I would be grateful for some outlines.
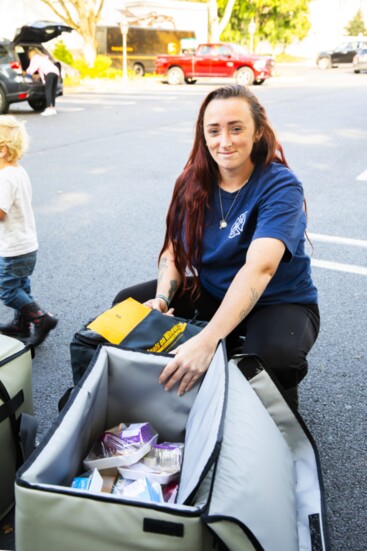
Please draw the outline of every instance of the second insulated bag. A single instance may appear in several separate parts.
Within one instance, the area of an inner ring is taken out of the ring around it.
[[[151,352],[168,353],[176,347],[198,333],[206,322],[197,322],[193,323],[180,318],[163,314],[157,310],[152,310],[133,299],[129,298],[106,311],[83,327],[75,334],[70,344],[71,361],[74,385],[78,382],[87,368],[99,344],[113,344],[129,348],[146,350]]]
[[[0,334],[0,520],[4,517],[14,505],[14,483],[16,470],[22,465],[25,457],[33,451],[37,427],[37,423],[33,415],[32,380],[32,363],[31,350],[18,340]]]

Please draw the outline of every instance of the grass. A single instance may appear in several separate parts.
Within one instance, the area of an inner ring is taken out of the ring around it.
[[[306,58],[294,56],[284,53],[282,53],[274,56],[277,63],[291,63],[304,62]]]

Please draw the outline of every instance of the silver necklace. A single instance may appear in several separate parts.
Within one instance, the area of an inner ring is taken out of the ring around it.
[[[247,184],[248,180],[248,178],[238,190],[226,214],[227,215],[224,215],[223,210],[221,194],[221,188],[219,184],[218,183],[219,193],[219,199],[221,214],[221,219],[219,225],[219,229],[224,229],[226,228],[228,224],[226,220],[228,217],[242,188]]]

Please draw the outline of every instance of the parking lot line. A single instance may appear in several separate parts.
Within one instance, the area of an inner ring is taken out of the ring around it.
[[[356,179],[356,180],[363,181],[367,181],[367,169],[361,173]]]
[[[347,238],[314,233],[308,233],[308,235],[311,240],[331,243],[358,247],[367,248],[367,240],[362,240],[351,238]]]
[[[315,267],[351,273],[362,275],[367,275],[367,267],[349,264],[338,263],[336,262],[313,259],[311,261],[311,266]]]

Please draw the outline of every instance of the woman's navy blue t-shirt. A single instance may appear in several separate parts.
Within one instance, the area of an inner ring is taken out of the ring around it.
[[[218,188],[213,195],[211,207],[206,214],[203,236],[202,261],[199,273],[200,280],[205,289],[221,300],[237,273],[245,263],[247,251],[252,241],[259,238],[275,238],[281,240],[287,248],[276,272],[257,304],[300,303],[317,304],[317,290],[311,279],[310,260],[305,251],[305,239],[306,217],[304,210],[304,197],[302,185],[290,169],[281,164],[272,163],[266,167],[258,165],[246,185],[242,188],[234,202],[235,193],[230,193]],[[222,215],[219,200],[219,192],[221,196],[224,215],[228,224],[225,229],[218,229]],[[228,217],[225,215],[231,207]]]

